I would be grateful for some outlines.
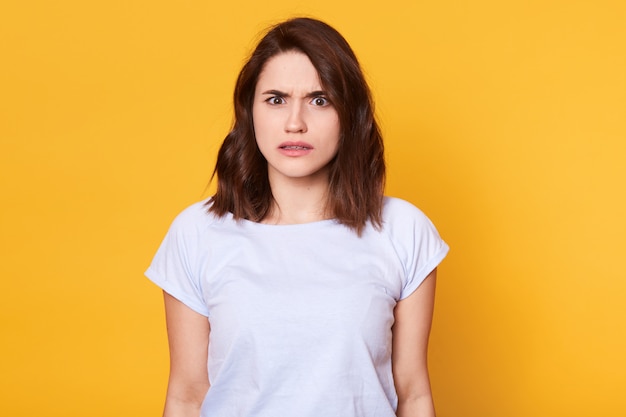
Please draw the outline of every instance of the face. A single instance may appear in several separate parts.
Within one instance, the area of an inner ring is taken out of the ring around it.
[[[311,180],[328,182],[327,169],[329,163],[337,153],[340,131],[338,114],[322,89],[317,71],[305,54],[297,52],[287,52],[275,56],[267,61],[257,81],[253,105],[253,121],[257,145],[267,161],[270,184],[274,185],[283,180],[296,181]]]

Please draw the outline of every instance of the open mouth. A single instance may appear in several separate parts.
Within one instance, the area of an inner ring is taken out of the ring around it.
[[[307,150],[311,149],[310,147],[297,145],[287,145],[283,146],[280,146],[281,149],[290,150]]]

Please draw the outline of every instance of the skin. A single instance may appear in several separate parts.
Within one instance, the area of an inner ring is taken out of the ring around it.
[[[274,56],[268,60],[257,82],[252,111],[257,145],[268,163],[268,174],[273,195],[277,203],[272,212],[264,221],[268,223],[284,224],[309,222],[328,217],[325,211],[326,194],[328,187],[327,165],[337,153],[340,133],[339,118],[335,109],[325,95],[316,70],[306,55],[298,52],[288,52]],[[287,144],[306,144],[307,149],[288,151],[280,146]]]
[[[287,52],[269,59],[258,79],[253,106],[253,117],[258,146],[268,162],[269,179],[276,205],[264,222],[274,224],[291,224],[312,222],[330,217],[325,208],[328,185],[327,165],[336,154],[340,135],[339,120],[335,109],[324,95],[317,72],[306,55],[296,52]],[[427,368],[427,348],[433,310],[436,274],[435,269],[412,295],[397,303],[394,312],[395,321],[392,331],[392,364],[398,401],[397,417],[435,417]],[[170,372],[164,417],[198,417],[202,401],[209,387],[207,367],[210,327],[208,320],[168,294],[164,293],[170,356]]]
[[[410,296],[398,302],[394,311],[395,322],[392,328],[392,366],[395,385],[398,397],[398,407],[396,413],[397,417],[434,417],[435,413],[429,379],[427,363],[428,342],[432,320],[435,295],[436,277],[436,268]]]
[[[170,356],[170,371],[163,417],[186,417],[199,416],[201,404],[209,388],[207,361],[210,326],[206,317],[197,313],[164,291],[166,319]]]

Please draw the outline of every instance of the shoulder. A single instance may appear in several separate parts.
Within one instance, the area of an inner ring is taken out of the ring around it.
[[[449,247],[441,238],[436,228],[427,216],[419,209],[409,202],[400,199],[386,197],[384,201],[383,216],[383,228],[382,232],[386,234],[405,271],[405,278],[402,292],[398,299],[404,299],[415,290],[428,275],[447,255]]]
[[[443,244],[436,228],[429,218],[419,208],[407,201],[397,198],[389,197],[385,197],[383,205],[383,225],[382,232],[388,236],[397,248],[401,246],[407,246],[411,247],[421,245],[427,242],[436,246]],[[406,250],[413,250],[409,248]]]
[[[179,233],[189,234],[195,232],[201,232],[222,220],[211,213],[208,210],[210,206],[210,199],[208,198],[201,201],[199,201],[187,207],[178,214],[172,222],[171,229]]]
[[[429,224],[431,223],[427,216],[418,208],[410,202],[399,198],[385,196],[383,202],[383,219],[384,227],[406,227],[417,223],[420,224]]]

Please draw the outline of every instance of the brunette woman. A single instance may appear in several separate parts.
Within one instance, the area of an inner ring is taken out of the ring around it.
[[[449,250],[425,215],[408,202],[383,196],[385,173],[382,138],[374,116],[371,95],[353,51],[341,35],[325,23],[310,18],[297,18],[278,24],[266,33],[239,74],[234,93],[235,121],[220,150],[215,170],[219,185],[215,195],[186,209],[174,220],[146,275],[164,290],[171,365],[164,416],[271,417],[434,417],[426,356],[433,309],[436,269]]]

